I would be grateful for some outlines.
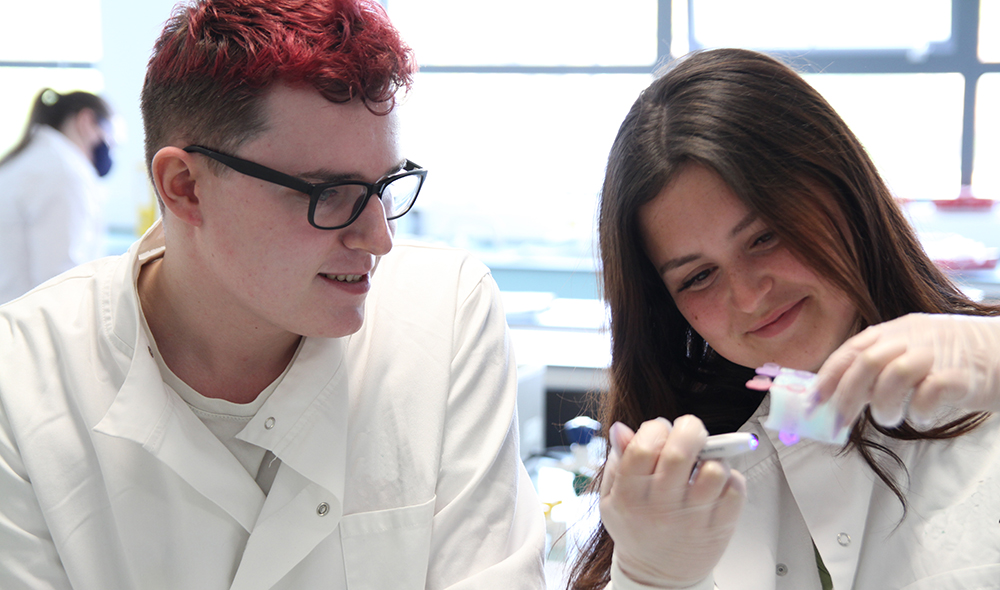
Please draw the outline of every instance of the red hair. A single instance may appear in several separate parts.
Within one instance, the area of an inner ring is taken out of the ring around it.
[[[388,113],[394,106],[396,92],[411,85],[416,66],[411,50],[400,38],[381,5],[373,0],[203,0],[176,8],[155,45],[148,67],[142,95],[147,163],[159,148],[178,140],[204,142],[218,149],[232,149],[261,130],[264,125],[260,104],[264,92],[276,82],[312,86],[333,103],[361,99],[372,112]]]

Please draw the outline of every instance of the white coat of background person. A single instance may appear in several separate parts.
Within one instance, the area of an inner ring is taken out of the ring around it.
[[[91,93],[80,91],[61,94],[51,89],[44,89],[36,96],[24,134],[17,144],[0,162],[0,304],[16,298],[45,281],[77,265],[104,255],[104,193],[98,177],[107,174],[112,164],[109,151],[110,109],[103,99]]]

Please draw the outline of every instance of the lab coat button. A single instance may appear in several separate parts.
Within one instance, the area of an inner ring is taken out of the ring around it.
[[[273,428],[275,424],[275,418],[271,417],[270,417],[265,420],[264,427],[265,429],[269,430]]]
[[[851,538],[849,534],[841,532],[843,533],[838,534],[837,539],[838,543],[845,548],[851,544]]]
[[[330,507],[328,503],[324,502],[319,504],[316,510],[317,514],[321,517],[326,516],[329,512]]]
[[[783,576],[787,575],[788,571],[788,567],[784,564],[782,563],[778,563],[776,567],[776,574],[779,576]]]

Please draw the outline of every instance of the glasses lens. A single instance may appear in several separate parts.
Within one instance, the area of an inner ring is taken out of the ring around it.
[[[335,227],[345,224],[350,220],[356,209],[362,206],[367,190],[366,185],[356,184],[342,184],[325,189],[319,196],[314,213],[314,223],[321,227]]]
[[[422,181],[422,177],[416,173],[394,179],[383,188],[381,196],[387,219],[393,219],[406,213],[413,204],[419,191]]]

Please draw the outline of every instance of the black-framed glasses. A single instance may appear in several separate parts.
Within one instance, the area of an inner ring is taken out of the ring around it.
[[[198,145],[190,145],[183,150],[190,153],[200,153],[242,174],[301,192],[310,196],[308,215],[309,223],[318,229],[331,230],[344,228],[354,222],[366,207],[372,195],[377,195],[385,211],[387,221],[397,219],[411,209],[423,184],[427,171],[411,161],[406,160],[400,171],[389,174],[371,184],[354,180],[312,184],[294,176],[288,175],[250,161],[220,153]]]

